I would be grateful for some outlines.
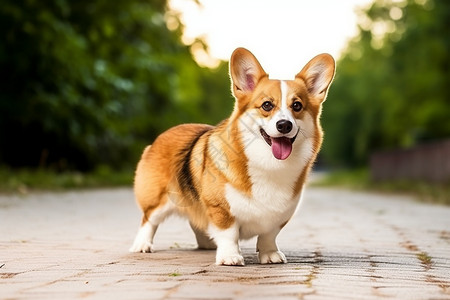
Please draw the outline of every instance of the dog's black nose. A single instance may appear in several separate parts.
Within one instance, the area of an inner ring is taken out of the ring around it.
[[[291,121],[285,120],[279,120],[276,124],[277,129],[280,133],[285,134],[289,133],[292,129],[293,126]]]

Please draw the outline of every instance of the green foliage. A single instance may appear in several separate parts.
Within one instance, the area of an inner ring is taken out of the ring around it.
[[[370,7],[360,13],[360,34],[350,42],[342,58],[338,61],[336,78],[329,95],[329,100],[324,104],[323,123],[326,135],[322,152],[323,157],[326,162],[337,165],[362,165],[366,163],[371,150],[410,146],[428,140],[450,137],[450,55],[450,40],[448,34],[450,15],[450,2],[443,0],[418,1],[414,0],[394,1],[376,0]]]
[[[92,170],[100,165],[108,165],[115,169],[135,164],[144,145],[150,143],[158,133],[177,123],[197,121],[216,123],[230,112],[233,103],[230,96],[226,66],[222,65],[216,70],[201,69],[193,60],[189,48],[180,42],[181,28],[180,24],[170,31],[166,24],[166,0],[146,1],[142,0],[94,1],[69,1],[3,0],[0,9],[0,66],[2,73],[0,84],[0,163],[16,167],[42,167],[60,170]],[[170,15],[172,23],[179,21]]]

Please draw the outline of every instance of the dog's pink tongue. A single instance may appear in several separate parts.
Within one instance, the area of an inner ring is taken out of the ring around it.
[[[272,138],[272,146],[271,146],[274,157],[280,160],[284,160],[288,158],[291,153],[292,149],[292,144],[290,139],[285,137],[281,137],[279,138]]]

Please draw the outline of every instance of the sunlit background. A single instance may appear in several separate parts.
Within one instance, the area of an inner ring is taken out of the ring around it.
[[[337,60],[337,74],[323,108],[322,123],[325,133],[324,143],[316,166],[318,170],[357,170],[349,180],[370,182],[399,180],[409,188],[428,183],[434,192],[438,186],[450,187],[450,40],[449,35],[450,1],[444,0],[280,0],[276,1],[256,0],[132,0],[28,1],[3,0],[0,9],[0,156],[0,190],[25,190],[29,187],[59,184],[69,187],[90,185],[90,178],[103,178],[102,184],[131,184],[134,168],[143,148],[169,127],[185,122],[199,122],[215,124],[230,115],[234,101],[231,96],[227,61],[235,47],[245,47],[252,51],[272,78],[290,79],[314,56],[323,52],[331,53]],[[42,184],[43,174],[55,174],[47,182]]]
[[[251,50],[255,54],[271,77],[279,79],[291,79],[311,57],[323,52],[327,52],[338,58],[349,39],[357,35],[357,16],[359,11],[373,1],[367,0],[352,0],[338,1],[328,0],[308,1],[282,0],[278,1],[264,0],[234,0],[228,1],[202,0],[197,3],[189,0],[170,0],[169,6],[179,17],[184,26],[182,39],[185,44],[193,44],[197,38],[204,40],[208,47],[208,53],[199,47],[193,49],[195,59],[202,65],[213,67],[218,65],[219,60],[227,60],[234,49],[238,47],[245,47]]]

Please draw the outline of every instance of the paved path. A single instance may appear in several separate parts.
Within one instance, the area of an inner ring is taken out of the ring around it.
[[[255,239],[241,243],[247,265],[243,267],[220,267],[214,265],[214,251],[196,251],[194,236],[186,222],[174,218],[162,225],[155,238],[156,254],[133,254],[127,252],[136,232],[141,214],[134,203],[132,191],[127,189],[33,194],[25,197],[11,196],[0,196],[0,299],[242,299],[450,299],[450,207],[437,206],[418,203],[408,198],[309,187],[306,192],[302,208],[279,236],[279,244],[290,263],[283,265],[260,265],[256,263]]]

